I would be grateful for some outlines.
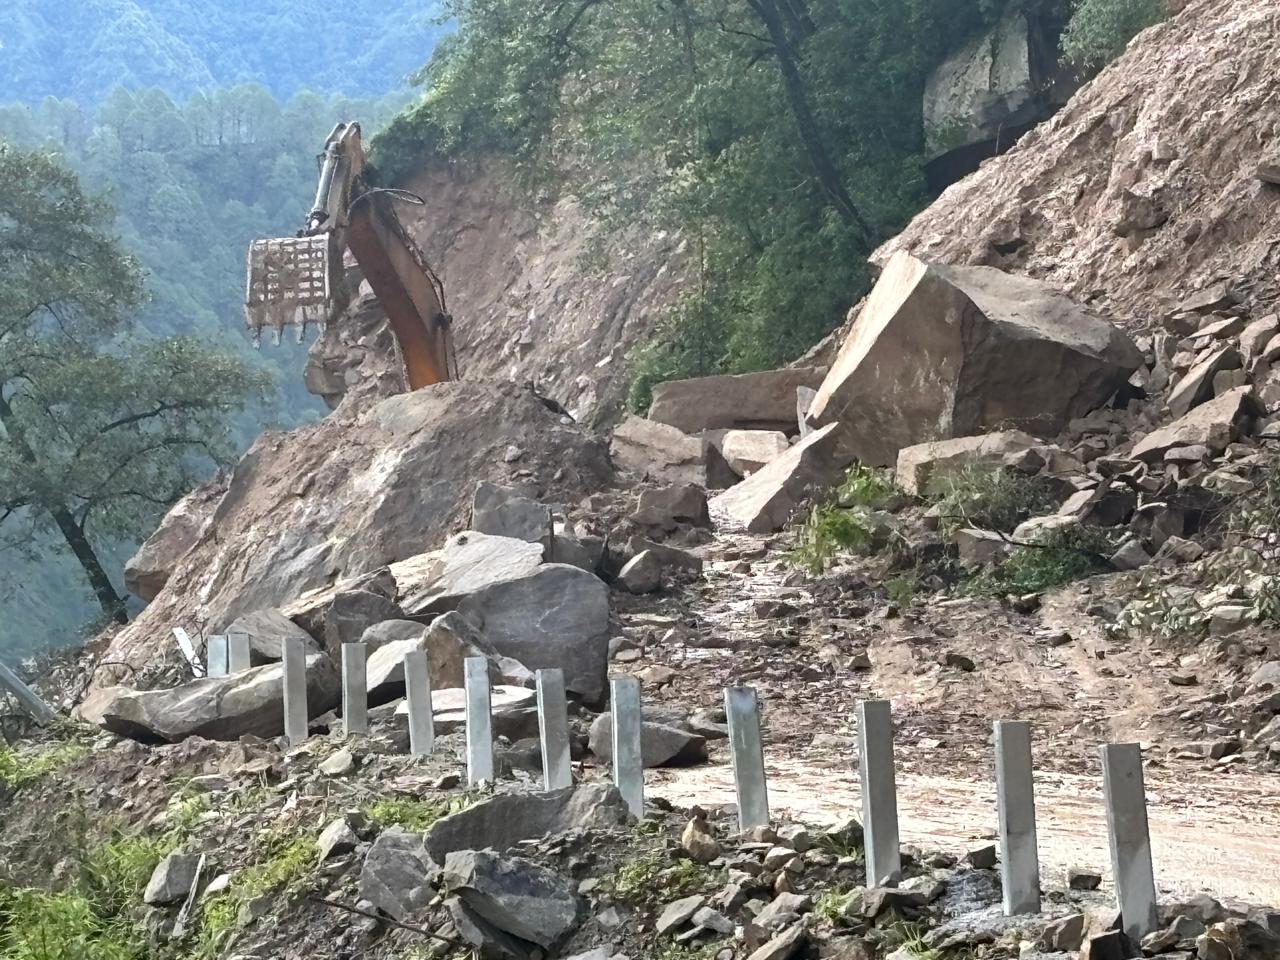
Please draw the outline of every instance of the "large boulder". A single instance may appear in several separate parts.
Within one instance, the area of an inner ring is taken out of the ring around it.
[[[781,528],[802,500],[816,490],[830,486],[839,479],[844,463],[836,432],[839,425],[833,423],[816,430],[747,479],[715,496],[708,504],[712,518],[719,526],[744,529],[750,532],[770,532]]]
[[[719,451],[732,470],[740,477],[757,471],[789,449],[789,443],[785,434],[781,431],[751,430],[727,430],[720,440]]]
[[[251,663],[256,666],[281,660],[285,641],[291,639],[300,639],[309,651],[319,651],[319,646],[309,633],[280,611],[273,608],[248,612],[238,617],[217,633],[224,634],[246,634],[250,639]]]
[[[269,432],[260,437],[236,467],[216,507],[207,533],[180,558],[163,590],[133,622],[113,634],[96,683],[119,682],[172,647],[172,625],[189,621],[195,613],[209,624],[229,623],[252,610],[284,608],[306,592],[370,573],[430,550],[466,524],[476,483],[485,479],[507,484],[518,470],[548,502],[572,503],[608,484],[613,475],[605,444],[547,407],[530,389],[515,384],[468,380],[445,383],[381,400],[371,405],[345,404],[327,418],[287,433]],[[505,459],[513,446],[523,453],[515,463]]]
[[[615,464],[639,475],[662,482],[702,484],[705,480],[702,441],[697,437],[688,435],[676,428],[657,421],[630,415],[614,428],[610,444],[610,453]]]
[[[366,639],[375,629],[384,634],[395,633],[399,637],[381,644],[369,654],[366,666],[366,681],[370,704],[375,705],[385,703],[404,695],[403,660],[408,653],[420,650],[428,651],[430,677],[433,688],[459,688],[465,686],[464,663],[469,657],[484,657],[491,662],[490,676],[494,683],[503,681],[503,660],[483,638],[477,629],[460,613],[453,611],[437,617],[426,627],[416,621],[389,621],[366,632]]]
[[[573,565],[541,562],[542,546],[513,538],[493,537],[469,531],[452,538],[444,549],[392,565],[391,569],[401,587],[400,602],[408,616],[425,621],[453,609],[463,614],[498,655],[512,658],[530,669],[563,668],[568,689],[594,702],[603,695],[607,657],[608,589],[594,574]]]
[[[494,583],[463,597],[456,609],[477,625],[485,638],[499,654],[514,658],[531,670],[560,667],[564,672],[566,689],[590,702],[597,702],[604,696],[607,666],[609,618],[608,587],[594,575],[572,565],[544,564],[527,577]]]
[[[80,707],[81,718],[119,735],[148,742],[177,742],[191,736],[227,741],[248,735],[270,738],[283,735],[283,664],[271,664],[222,678],[202,678],[175,688],[150,690],[109,687],[94,691]],[[336,707],[340,698],[340,679],[330,660],[322,654],[310,654],[306,659],[308,714],[314,718]]]
[[[313,636],[332,657],[338,659],[343,644],[360,641],[370,626],[389,620],[401,619],[403,615],[399,605],[386,595],[366,589],[316,591],[285,607],[283,613]]]
[[[563,940],[577,925],[581,917],[582,905],[571,879],[532,861],[514,857],[502,857],[490,850],[466,850],[448,854],[440,874],[442,883],[459,897],[465,905],[497,929],[548,950]]]
[[[1017,454],[1042,444],[1039,440],[1022,431],[1003,431],[995,433],[920,444],[902,448],[898,453],[895,470],[895,481],[903,491],[914,496],[924,495],[941,478],[968,469],[995,469],[1001,467],[1011,454]]]
[[[421,834],[392,829],[381,833],[371,846],[362,866],[358,888],[360,898],[368,901],[393,919],[402,920],[426,906],[436,896],[432,884],[439,870],[429,857]]]
[[[654,387],[648,416],[650,420],[670,425],[686,433],[695,434],[707,429],[732,428],[795,432],[797,425],[795,413],[797,388],[816,388],[827,374],[824,367],[788,368],[744,374],[716,376],[665,382]]]
[[[433,860],[442,864],[447,854],[461,850],[487,848],[501,854],[522,842],[576,829],[609,829],[626,823],[631,816],[616,787],[604,784],[579,784],[548,793],[524,794],[500,794],[458,813],[439,819],[427,831],[425,839],[427,851]]]
[[[1229,391],[1220,396],[1193,408],[1174,422],[1149,434],[1138,441],[1131,454],[1136,459],[1151,462],[1160,461],[1169,449],[1202,446],[1214,456],[1220,453],[1237,437],[1251,432],[1254,421],[1265,413],[1252,388],[1244,386]]]
[[[1046,15],[1048,3],[1013,6],[996,25],[947,57],[927,78],[923,100],[927,176],[932,187],[939,190],[977,168],[980,161],[1011,147],[1029,128],[1046,119],[1066,101],[1075,86],[1067,70],[1058,65],[1056,55],[1061,19]]]
[[[520,494],[516,490],[486,481],[477,484],[472,506],[471,529],[484,534],[514,538],[550,547],[552,533],[551,510],[547,505]]]
[[[641,725],[641,754],[643,767],[684,766],[705,762],[708,756],[706,738],[682,727],[644,716]],[[590,727],[589,746],[592,753],[603,760],[610,760],[612,756],[612,744],[613,722],[611,713],[606,712],[597,716]]]
[[[902,448],[923,442],[1014,428],[1040,436],[1055,436],[1072,419],[1103,405],[1142,363],[1142,353],[1124,332],[1039,281],[987,267],[958,267],[925,262],[903,251],[892,256],[846,338],[808,413],[813,425],[838,424],[843,458],[891,466]]]
[[[199,487],[181,499],[166,515],[157,529],[125,564],[124,579],[126,590],[145,601],[151,601],[158,595],[181,560],[198,541],[206,529],[223,489],[215,482]]]
[[[542,545],[514,538],[488,535],[472,531],[465,531],[450,538],[441,549],[414,556],[390,566],[400,588],[399,603],[408,615],[419,618],[453,609],[463,597],[489,586],[530,575],[542,564],[544,549]]]

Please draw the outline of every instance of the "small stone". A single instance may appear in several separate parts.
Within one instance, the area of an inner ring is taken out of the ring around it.
[[[775,846],[766,852],[763,862],[765,870],[771,871],[776,870],[781,868],[795,856],[795,852],[791,848],[783,846]]]
[[[154,869],[143,895],[143,902],[149,905],[160,906],[177,902],[186,898],[194,881],[200,860],[198,855],[175,852],[162,859]]]
[[[655,922],[655,929],[659,935],[664,935],[671,931],[682,927],[691,920],[696,912],[706,904],[706,898],[701,895],[692,895],[667,904]]]
[[[792,892],[781,892],[756,915],[756,925],[767,928],[779,927],[793,922],[810,909],[811,901],[808,896]]]
[[[997,847],[993,844],[989,844],[968,851],[965,857],[966,861],[973,867],[977,869],[993,869],[997,862]]]
[[[1152,558],[1138,539],[1128,539],[1120,546],[1110,558],[1111,565],[1117,570],[1125,571],[1139,569],[1149,564]]]
[[[617,581],[631,594],[642,594],[656,591],[662,586],[662,562],[654,551],[645,550],[626,563],[618,575]]]
[[[951,651],[947,651],[939,656],[939,663],[944,666],[954,668],[966,672],[972,672],[976,669],[976,665],[973,660],[966,656],[957,652]]]
[[[1049,952],[1071,952],[1080,949],[1084,939],[1086,920],[1084,913],[1076,913],[1052,922],[1043,930],[1039,940],[1040,949]]]
[[[319,764],[319,770],[327,776],[336,777],[347,776],[355,770],[355,759],[350,750],[344,748],[339,750]]]
[[[1068,885],[1071,890],[1095,890],[1100,886],[1102,878],[1100,873],[1086,868],[1072,866],[1068,871]]]
[[[706,821],[705,816],[699,817],[695,815],[687,824],[681,836],[681,846],[693,861],[706,865],[721,855],[721,847]]]
[[[750,954],[747,960],[789,960],[797,954],[807,941],[807,932],[802,924],[796,924],[769,941]]]
[[[799,853],[803,853],[810,849],[812,843],[810,834],[805,826],[798,824],[787,824],[778,828],[777,834],[779,843],[789,847]]]
[[[734,931],[734,923],[719,912],[709,907],[702,907],[695,912],[692,919],[695,926],[713,931],[722,935],[731,935]]]
[[[332,821],[321,833],[316,842],[321,861],[350,852],[355,849],[358,844],[358,838],[345,818],[340,818]]]

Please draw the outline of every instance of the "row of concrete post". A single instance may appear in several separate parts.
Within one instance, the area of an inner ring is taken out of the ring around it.
[[[1115,744],[1102,747],[1104,786],[1116,894],[1126,933],[1137,939],[1156,928],[1156,903],[1141,754],[1137,744]],[[1037,913],[1041,907],[1030,727],[1026,722],[1002,721],[994,725],[1001,872],[1005,912],[1010,915]],[[857,703],[858,748],[867,885],[895,884],[901,873],[892,717],[889,701],[868,700]],[[728,687],[724,693],[740,830],[769,824],[770,816],[757,693],[750,687]],[[613,779],[632,814],[644,817],[641,691],[639,678],[621,677],[611,680]],[[545,790],[571,786],[570,743],[563,672],[555,668],[535,672]],[[465,716],[468,783],[473,785],[494,779],[489,665],[484,657],[465,660]],[[411,754],[423,755],[433,752],[434,733],[428,653],[416,650],[404,662]],[[285,733],[292,744],[307,737],[305,650],[301,641],[289,640],[284,649]],[[345,644],[342,657],[344,730],[349,735],[367,732],[365,645]]]

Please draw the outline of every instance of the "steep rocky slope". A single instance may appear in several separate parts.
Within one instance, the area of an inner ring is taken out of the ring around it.
[[[875,255],[881,265],[900,248],[943,262],[985,264],[1038,277],[1111,311],[1119,322],[1158,326],[1181,298],[1220,279],[1230,279],[1259,302],[1276,299],[1280,244],[1275,225],[1280,208],[1280,189],[1257,178],[1259,164],[1280,147],[1280,119],[1273,108],[1280,94],[1280,4],[1273,0],[1195,0],[1173,18],[1139,35],[1125,54],[1080,91],[1053,119],[1029,132],[1014,149],[954,186]]]
[[[615,415],[628,386],[627,359],[678,295],[683,279],[683,246],[679,238],[636,230],[609,233],[571,197],[532,196],[516,184],[511,169],[499,159],[452,161],[433,159],[403,187],[426,199],[425,206],[398,205],[398,212],[444,284],[454,328],[459,372],[464,379],[504,379],[534,383],[540,392],[557,400],[580,422],[603,422]],[[379,310],[366,299],[353,310],[355,323],[336,326],[313,347],[308,386],[334,404],[349,387],[381,378],[391,391],[400,381],[388,338],[379,335]]]

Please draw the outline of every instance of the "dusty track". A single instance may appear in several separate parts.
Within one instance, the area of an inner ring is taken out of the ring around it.
[[[707,707],[719,704],[723,686],[741,682],[757,687],[764,701],[766,754],[773,809],[819,823],[859,815],[859,784],[853,764],[853,708],[860,697],[891,698],[895,708],[902,842],[961,851],[993,833],[996,821],[989,733],[996,719],[1024,719],[1034,724],[1041,859],[1051,886],[1060,884],[1069,865],[1110,871],[1097,756],[1100,743],[1136,739],[1147,747],[1147,783],[1158,886],[1168,896],[1200,892],[1280,906],[1280,777],[1247,764],[1223,767],[1172,757],[1177,741],[1168,721],[1182,706],[1232,683],[1232,673],[1199,651],[1173,651],[1108,637],[1085,611],[1125,585],[1112,579],[1065,589],[1031,615],[1016,614],[991,602],[931,605],[900,618],[886,618],[874,590],[855,575],[836,588],[800,583],[774,551],[745,567],[736,557],[760,552],[759,541],[730,538],[711,543],[706,580],[678,597],[640,602],[621,618],[644,655],[625,669],[672,666],[675,674],[646,686],[646,700]],[[684,804],[733,802],[732,775],[723,746],[715,746],[710,767],[653,772],[653,793]],[[785,617],[761,617],[753,610],[757,600],[786,600],[796,609]],[[937,660],[947,650],[965,654],[977,664],[972,673],[943,666]],[[1188,689],[1169,684],[1171,674],[1197,672],[1201,686]],[[852,669],[850,656],[867,653],[872,669]],[[1066,630],[1071,642],[1049,642]]]

